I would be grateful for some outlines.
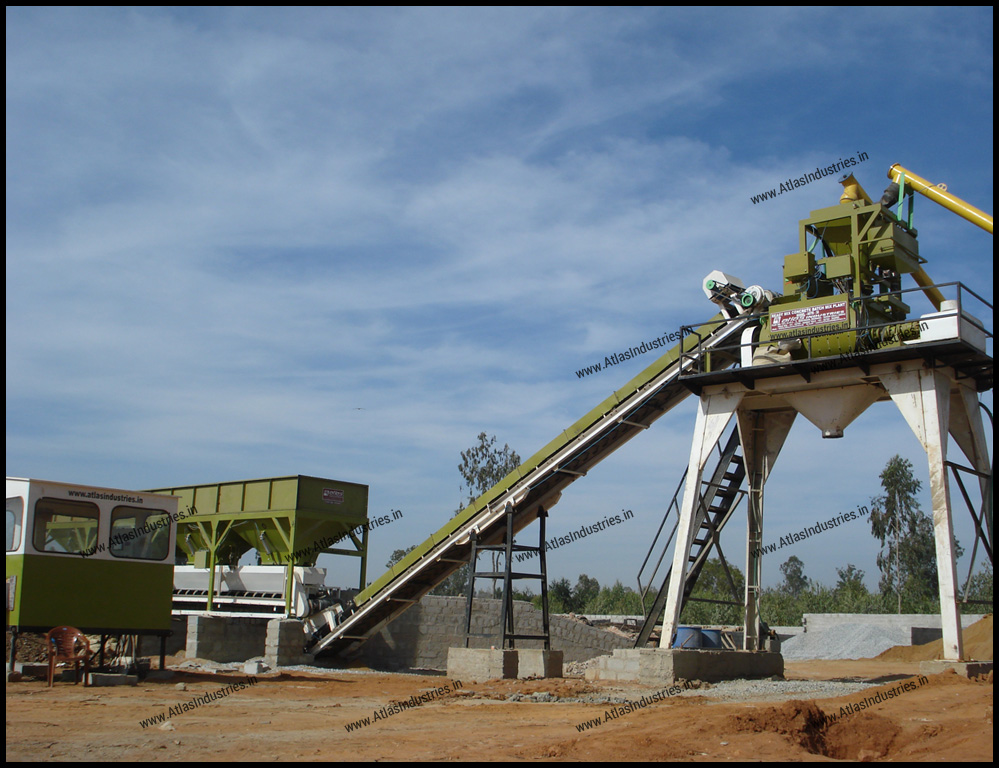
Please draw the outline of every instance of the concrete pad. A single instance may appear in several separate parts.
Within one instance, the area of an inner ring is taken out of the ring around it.
[[[517,675],[518,679],[537,678],[561,678],[563,674],[563,651],[536,649],[518,649],[518,668]]]
[[[47,679],[48,667],[46,663],[27,663],[15,662],[15,670],[21,674],[24,678]]]
[[[90,673],[90,687],[108,687],[125,685],[136,686],[139,678],[135,675],[111,674],[105,673]]]
[[[452,680],[459,680],[463,682],[483,682],[495,679],[516,679],[518,675],[518,658],[516,650],[453,648],[448,649],[447,674]]]
[[[993,661],[979,661],[961,662],[942,660],[930,660],[920,662],[920,673],[924,675],[937,674],[949,670],[953,670],[962,677],[970,678],[988,674],[993,668]]]
[[[780,653],[719,650],[687,649],[619,649],[614,651],[614,658],[602,657],[597,667],[587,671],[586,678],[596,680],[630,680],[652,685],[673,685],[680,680],[700,680],[714,682],[723,680],[783,676],[783,659]]]

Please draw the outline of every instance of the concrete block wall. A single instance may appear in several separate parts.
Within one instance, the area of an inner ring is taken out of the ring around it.
[[[186,658],[198,658],[220,662],[241,662],[264,653],[268,619],[223,617],[188,616]]]
[[[264,655],[267,662],[272,667],[301,665],[313,663],[313,659],[302,651],[306,642],[306,638],[303,622],[293,619],[271,619],[266,626],[266,638]]]
[[[426,596],[360,647],[359,658],[373,668],[384,669],[416,668],[446,670],[448,649],[452,647],[464,647],[465,597]],[[632,641],[611,632],[589,626],[562,616],[550,616],[551,649],[563,651],[564,662],[581,661],[612,652],[616,648],[631,648]],[[472,638],[470,648],[486,648],[502,645],[499,633],[501,600],[476,599],[473,604],[472,633],[490,633],[489,638]],[[528,602],[514,601],[514,627],[517,634],[542,634],[542,613]],[[515,643],[518,649],[541,649],[543,641],[522,640]]]

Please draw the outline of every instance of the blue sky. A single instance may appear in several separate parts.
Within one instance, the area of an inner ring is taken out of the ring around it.
[[[757,205],[750,199],[785,180],[862,152],[870,157],[854,170],[872,197],[881,194],[889,165],[900,163],[992,213],[993,117],[992,8],[830,9],[7,9],[6,395],[7,474],[131,489],[307,473],[368,484],[372,516],[401,508],[405,517],[372,533],[372,577],[395,549],[421,541],[450,517],[461,499],[458,457],[483,430],[527,457],[653,360],[648,355],[581,379],[574,372],[612,353],[713,315],[699,284],[712,268],[779,290],[783,255],[797,249],[797,220],[838,201],[840,185],[826,179]],[[588,575],[629,585],[688,458],[695,403],[690,399],[567,491],[548,522],[553,536],[632,508],[635,520],[550,555],[552,577]],[[768,485],[764,541],[870,502],[885,462],[897,452],[911,459],[926,484],[925,456],[895,407],[879,403],[834,442],[800,419]],[[916,209],[922,254],[935,281],[963,281],[992,302],[992,236],[920,198]],[[876,584],[875,545],[867,527],[854,522],[766,560],[764,579],[774,585],[787,555],[804,559],[806,575],[832,584],[836,567],[854,562]],[[348,584],[355,569],[323,557],[331,583]],[[745,545],[736,532],[725,552],[742,567]],[[957,536],[970,549],[972,528],[961,511]]]

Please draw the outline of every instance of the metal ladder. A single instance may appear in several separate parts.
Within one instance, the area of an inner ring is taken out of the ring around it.
[[[734,512],[739,502],[748,492],[741,488],[747,474],[740,450],[738,430],[733,426],[723,449],[721,438],[715,447],[719,454],[718,461],[708,479],[703,480],[695,521],[696,530],[688,557],[688,572],[682,597],[681,610],[690,598],[700,572],[713,549],[717,550],[734,596],[737,590],[719,543],[719,534]],[[669,551],[679,524],[680,503],[686,479],[686,469],[638,573],[638,584],[644,610],[658,572]],[[664,612],[672,569],[671,565],[652,603],[635,644],[636,648],[645,647]],[[662,545],[658,543],[671,514],[675,520],[672,530]],[[654,559],[654,564],[644,586],[641,580]],[[730,601],[708,601],[726,603]]]

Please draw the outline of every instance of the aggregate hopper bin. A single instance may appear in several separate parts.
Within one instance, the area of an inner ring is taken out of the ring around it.
[[[368,527],[367,508],[368,486],[354,483],[299,475],[293,476],[170,488],[169,492],[193,512],[178,524],[174,598],[174,614],[209,613],[249,616],[285,616],[301,618],[331,604],[331,597],[324,584],[325,569],[315,568],[318,556],[325,553],[360,558],[359,586],[363,587],[366,576]],[[257,565],[239,565],[240,559],[251,550],[256,550]]]

